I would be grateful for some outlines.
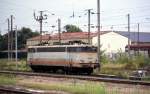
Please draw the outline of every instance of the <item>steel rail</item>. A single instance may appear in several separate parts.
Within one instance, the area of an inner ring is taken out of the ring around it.
[[[96,75],[97,76],[91,75],[92,76],[84,75],[68,75],[56,74],[42,73],[25,72],[10,71],[0,71],[1,74],[11,74],[20,75],[35,76],[49,77],[60,78],[66,78],[75,79],[86,80],[93,81],[108,82],[114,83],[127,84],[142,85],[150,86],[150,82],[149,81],[145,81],[133,80],[126,79],[120,78],[122,79],[117,78],[103,77]]]
[[[96,74],[98,75],[93,75],[91,76],[97,77],[110,78],[123,79],[136,80],[140,80],[148,78],[149,77],[142,77],[130,76],[126,78],[127,77],[123,77],[115,75],[102,74]]]
[[[33,94],[33,92],[30,92],[26,90],[24,90],[13,88],[8,87],[0,86],[0,93],[7,94]]]

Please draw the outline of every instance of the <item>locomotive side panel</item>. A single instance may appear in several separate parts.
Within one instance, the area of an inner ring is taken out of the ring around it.
[[[62,66],[75,67],[79,67],[79,68],[83,67],[87,67],[96,68],[96,66],[98,66],[96,59],[96,54],[94,53],[70,53],[58,52],[54,53],[44,52],[40,53],[36,52],[38,53],[30,53],[29,56],[28,63],[31,65],[39,65],[54,66]]]
[[[39,65],[54,66],[68,66],[69,64],[67,60],[67,54],[63,52],[35,52],[37,53],[33,53],[29,54],[29,59],[28,60],[30,65]]]
[[[29,65],[37,65],[52,66],[68,66],[67,55],[68,54],[64,51],[66,51],[66,47],[45,47],[42,46],[38,47],[32,47],[28,49],[28,61]]]
[[[99,67],[99,65],[97,61],[97,48],[95,47],[86,46],[82,47],[78,46],[80,47],[69,47],[68,46],[67,51],[69,55],[69,59],[71,60],[71,67],[86,68],[95,68]]]

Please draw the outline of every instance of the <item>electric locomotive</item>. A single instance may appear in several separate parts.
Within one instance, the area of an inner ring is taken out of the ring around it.
[[[61,70],[67,73],[70,72],[87,73],[89,74],[93,72],[93,70],[99,67],[99,64],[97,60],[97,47],[90,45],[57,45],[53,46],[29,46],[28,48],[28,52],[27,61],[28,65],[32,68],[33,71],[43,71],[41,72],[47,71],[51,71],[55,72],[59,70]]]

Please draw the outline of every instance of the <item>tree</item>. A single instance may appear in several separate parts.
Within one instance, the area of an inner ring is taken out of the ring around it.
[[[8,49],[7,48],[7,44],[8,46],[7,42],[8,42],[6,33],[5,35],[0,35],[0,51]]]
[[[0,50],[2,50],[2,45],[3,47],[2,43],[3,45],[3,40],[4,40],[2,35],[0,33]]]
[[[22,49],[26,47],[26,40],[29,38],[34,37],[39,35],[39,33],[37,32],[31,32],[33,31],[29,28],[27,28],[23,27],[22,29],[17,31],[18,35],[18,49]],[[1,34],[0,37],[0,51],[3,50],[7,50],[8,44],[8,33],[6,33],[6,34],[2,36]],[[13,50],[15,47],[15,37],[13,39]],[[15,36],[15,32],[14,30],[13,32],[13,36]]]
[[[27,47],[26,46],[26,40],[32,37],[37,36],[40,34],[37,32],[31,32],[33,31],[29,28],[27,28],[23,27],[22,29],[18,31],[18,47],[19,49]]]
[[[77,26],[68,24],[69,25],[64,26],[64,27],[67,33],[68,32],[82,32],[82,30],[78,27]]]

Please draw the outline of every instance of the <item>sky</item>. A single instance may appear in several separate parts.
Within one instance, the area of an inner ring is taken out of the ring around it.
[[[63,27],[67,24],[73,24],[77,26],[83,30],[84,31],[88,31],[87,26],[88,22],[87,9],[92,9],[92,12],[96,13],[95,14],[91,14],[91,27],[92,25],[91,31],[94,32],[98,29],[96,28],[97,24],[97,14],[96,16],[97,10],[97,0],[0,0],[0,30],[2,34],[8,33],[7,32],[7,19],[10,18],[10,14],[14,16],[14,28],[16,25],[19,30],[23,27],[28,27],[32,29],[34,31],[39,31],[39,24],[34,18],[33,13],[35,12],[36,16],[40,16],[39,11],[43,11],[45,12],[43,13],[48,15],[48,19],[43,21],[43,31],[47,31],[51,34],[57,32],[57,27],[58,21],[56,20],[60,17],[62,25],[61,23],[62,32],[64,30]],[[128,24],[127,14],[130,14],[131,30],[137,32],[137,23],[140,23],[140,32],[150,32],[150,0],[100,0],[101,4],[101,22],[100,20],[101,26],[101,30],[105,31],[110,30],[123,31],[127,31],[127,22]],[[74,14],[74,17],[70,17]],[[54,14],[56,15],[51,15]],[[51,27],[54,26],[56,27]]]

